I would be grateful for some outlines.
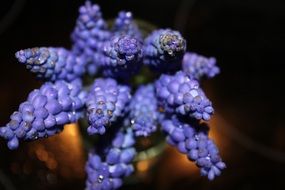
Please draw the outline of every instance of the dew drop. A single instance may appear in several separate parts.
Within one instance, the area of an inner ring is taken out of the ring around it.
[[[98,179],[98,183],[102,183],[104,179],[104,176],[103,175],[99,175]]]

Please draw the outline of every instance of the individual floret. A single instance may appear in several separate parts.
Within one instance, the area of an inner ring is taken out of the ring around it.
[[[39,79],[43,79],[48,81],[52,81],[61,80],[71,81],[77,78],[79,78],[85,74],[85,69],[86,61],[84,56],[77,57],[73,54],[67,50],[63,48],[56,48],[48,47],[50,48],[43,47],[39,48],[31,48],[18,51],[15,55],[19,62],[25,65],[27,69],[36,74]]]
[[[205,120],[209,120],[214,111],[212,104],[208,98],[207,98],[202,90],[199,86],[199,84],[196,80],[192,79],[183,72],[179,71],[174,75],[163,75],[157,80],[155,84],[156,90],[156,94],[158,98],[159,104],[166,112],[174,113],[175,112],[182,115],[188,115],[199,120],[201,119]]]
[[[136,23],[134,22],[133,17],[131,12],[127,11],[120,11],[116,19],[115,20],[112,31],[116,35],[128,35],[135,38],[142,40],[142,35]]]
[[[148,136],[152,133],[156,131],[157,127],[158,118],[159,116],[156,96],[155,95],[154,86],[151,84],[148,85],[139,87],[132,99],[129,106],[129,114],[125,121],[125,125],[129,126],[133,126],[132,127],[136,136]]]
[[[89,124],[88,131],[89,134],[104,134],[107,126],[116,121],[118,117],[122,117],[125,113],[125,108],[130,100],[131,99],[130,90],[129,86],[118,85],[116,81],[110,78],[106,79],[96,79],[89,92],[86,103],[88,120]]]
[[[145,39],[143,48],[144,56],[143,60],[145,64],[149,66],[153,69],[160,72],[167,73],[171,73],[176,71],[181,68],[181,62],[184,54],[186,50],[186,42],[185,40],[178,31],[167,29],[161,29],[153,32]]]
[[[212,78],[221,72],[218,66],[216,66],[216,59],[213,57],[207,58],[205,57],[192,52],[188,52],[184,55],[182,63],[183,70],[186,74],[192,78],[199,80],[203,77]]]
[[[99,147],[102,151],[98,150],[94,153],[90,153],[86,166],[87,177],[86,186],[86,190],[113,190],[118,188],[122,185],[123,179],[131,174],[134,170],[132,163],[136,153],[134,146],[134,139],[132,130],[128,129],[127,131],[121,131],[117,132],[114,138],[109,138],[111,137],[106,134],[100,137],[100,142],[104,142],[101,147]]]
[[[35,140],[39,138],[48,137],[53,135],[59,132],[63,129],[63,125],[76,122],[82,115],[82,110],[86,96],[86,93],[82,89],[81,81],[79,79],[69,83],[62,81],[56,81],[54,84],[49,82],[42,85],[40,89],[33,90],[29,95],[27,101],[23,102],[19,107],[19,110],[13,113],[10,118],[10,122],[5,126],[0,128],[0,136],[7,140],[9,149],[14,149],[18,148],[20,140]]]
[[[226,165],[221,159],[218,149],[215,144],[208,136],[208,128],[205,126],[201,126],[198,124],[193,122],[190,124],[179,121],[178,119],[173,117],[172,119],[166,120],[161,123],[162,129],[167,135],[167,141],[170,145],[174,146],[182,153],[187,155],[190,160],[196,163],[200,170],[202,176],[207,176],[209,180],[213,180],[217,176],[221,175],[221,170],[225,169]]]

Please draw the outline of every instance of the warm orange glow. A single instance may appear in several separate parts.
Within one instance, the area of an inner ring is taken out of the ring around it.
[[[36,154],[39,160],[46,162],[48,159],[48,154],[44,147],[43,146],[39,146],[36,150]]]
[[[53,170],[57,168],[57,164],[56,160],[52,159],[50,159],[46,162],[46,166],[51,170]]]
[[[171,155],[169,159],[172,159],[168,161],[172,162],[171,163],[171,166],[176,169],[175,173],[177,172],[181,175],[187,175],[185,176],[192,174],[199,171],[198,170],[198,169],[194,163],[188,160],[187,156],[185,154],[181,154],[181,153],[176,150],[178,149],[170,148],[169,147],[169,151]]]
[[[225,136],[225,132],[221,131],[226,128],[229,127],[227,123],[223,120],[219,113],[215,113],[215,115],[211,118],[210,123],[210,129],[209,134],[210,138],[214,140],[214,141],[217,145],[222,156],[223,157],[225,156],[228,151],[226,150],[229,149],[231,141],[230,143],[229,139]]]
[[[139,161],[137,164],[137,170],[140,172],[146,172],[149,168],[149,161],[147,160],[142,160],[144,161]]]
[[[181,153],[174,147],[169,146],[162,157],[162,161],[158,163],[163,167],[160,167],[159,172],[158,183],[159,189],[167,189],[169,185],[180,179],[186,178],[190,180],[194,180],[196,179],[203,178],[199,175],[200,171],[199,168],[193,162],[189,161],[186,155]],[[212,138],[219,148],[222,158],[226,154],[226,150],[230,145],[228,138],[225,138],[224,133],[221,131],[222,127],[227,127],[225,122],[221,118],[217,112],[210,121],[209,125],[210,127],[209,135],[211,139]]]
[[[85,160],[84,153],[81,136],[79,132],[78,126],[79,125],[75,124],[64,125],[64,130],[59,134],[44,140],[35,141],[30,148],[29,153],[30,157],[36,156],[37,159],[43,162],[48,169],[53,171],[61,176],[65,178],[84,178],[84,164]]]
[[[68,124],[70,125],[65,125],[65,130],[64,128],[66,136],[74,137],[78,136],[78,130],[76,126],[76,124]]]

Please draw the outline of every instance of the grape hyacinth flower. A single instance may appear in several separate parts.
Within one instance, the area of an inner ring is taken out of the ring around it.
[[[153,32],[145,39],[143,48],[144,56],[144,64],[157,71],[164,73],[170,73],[179,70],[181,67],[181,62],[184,54],[186,50],[186,42],[185,40],[178,31],[167,29],[161,29]]]
[[[199,82],[195,80],[188,77],[184,72],[180,71],[173,75],[167,75],[163,74],[155,83],[156,89],[156,93],[158,98],[159,104],[165,111],[165,112],[176,113],[183,115],[189,115],[189,116],[199,120],[201,119],[205,120],[209,120],[214,111],[212,104],[208,98],[207,98],[202,90],[199,86]]]
[[[96,79],[89,92],[86,102],[88,122],[89,122],[88,132],[90,135],[99,133],[100,134],[104,134],[106,130],[106,127],[110,125],[118,119],[118,117],[122,117],[124,114],[125,108],[127,104],[131,99],[130,90],[129,86],[118,85],[116,81],[110,78],[106,79]]]
[[[86,166],[87,177],[86,186],[86,190],[113,190],[119,188],[122,184],[122,179],[132,174],[134,169],[131,163],[135,156],[136,152],[134,146],[135,140],[131,129],[127,129],[127,131],[123,131],[121,130],[114,135],[116,136],[112,139],[106,134],[100,137],[106,139],[100,139],[106,143],[100,147],[100,149],[103,149],[103,155],[99,153],[90,153]],[[111,144],[107,142],[112,140]],[[106,148],[107,143],[108,145]]]
[[[112,31],[113,31],[114,35],[127,35],[133,37],[137,39],[142,40],[142,35],[136,23],[134,22],[133,17],[131,12],[121,11],[115,20]]]
[[[101,11],[99,6],[95,4],[93,4],[89,1],[86,1],[85,5],[81,6],[79,10],[79,16],[76,23],[76,26],[73,32],[71,37],[74,44],[73,48],[74,52],[78,54],[85,53],[88,55],[92,55],[95,51],[99,51],[102,47],[103,43],[109,39],[111,35],[110,31],[108,31],[106,22],[103,20]]]
[[[86,93],[82,89],[82,85],[80,80],[76,80],[69,83],[60,80],[53,83],[46,83],[39,89],[34,90],[29,94],[28,99],[19,106],[19,110],[13,113],[10,118],[10,122],[4,127],[0,127],[0,136],[7,140],[9,149],[16,149],[19,145],[19,140],[35,140],[39,138],[48,137],[53,135],[59,132],[63,129],[63,125],[76,122],[82,115],[82,110],[86,96]]]
[[[219,74],[220,70],[219,67],[216,66],[216,59],[212,57],[208,58],[205,57],[192,52],[186,52],[183,58],[182,64],[183,70],[186,74],[192,78],[199,80],[203,77],[212,78],[218,74]]]
[[[86,62],[83,56],[78,57],[73,54],[69,51],[63,48],[49,48],[43,47],[39,48],[31,48],[18,51],[15,55],[19,62],[26,65],[26,68],[37,75],[37,78],[52,81],[62,80],[71,81],[77,78],[79,78],[85,74],[85,66]]]
[[[199,126],[197,123],[193,122],[188,124],[180,121],[176,118],[173,118],[168,120],[164,120],[161,125],[163,130],[167,135],[167,142],[171,145],[176,147],[181,153],[186,154],[190,160],[195,162],[200,169],[202,176],[207,176],[209,180],[213,180],[216,176],[220,176],[221,172],[226,166],[224,162],[222,162],[219,152],[215,144],[208,136],[207,130],[203,126]]]
[[[142,42],[138,39],[125,35],[119,35],[113,37],[110,42],[105,44],[104,51],[105,55],[105,59],[102,59],[101,64],[103,68],[103,75],[107,77],[111,77],[118,78],[126,80],[138,72],[142,64]]]
[[[44,81],[40,88],[32,91],[28,97],[10,117],[10,122],[0,128],[0,137],[7,141],[8,149],[14,149],[18,148],[20,141],[29,141],[52,136],[62,131],[65,124],[73,123],[85,117],[88,122],[87,131],[88,136],[98,134],[96,143],[90,152],[86,167],[87,176],[86,190],[114,190],[121,186],[124,178],[130,175],[134,170],[132,163],[136,155],[138,161],[145,152],[137,154],[134,147],[136,138],[148,137],[160,127],[166,135],[166,141],[177,148],[199,167],[203,176],[207,176],[209,180],[213,180],[226,167],[220,156],[217,148],[213,141],[208,137],[208,128],[206,129],[203,122],[209,120],[214,112],[211,101],[207,98],[199,83],[204,77],[211,78],[220,72],[216,64],[215,58],[207,58],[192,52],[186,52],[186,41],[179,32],[169,29],[158,29],[149,33],[147,37],[142,36],[148,31],[135,22],[131,12],[120,11],[112,26],[108,26],[103,17],[99,6],[87,1],[79,9],[79,16],[71,36],[72,46],[71,50],[59,47],[47,47],[33,48],[21,50],[16,53],[16,58],[40,79]],[[149,138],[154,139],[157,133]]]
[[[129,116],[126,118],[125,125],[131,125],[133,129],[136,136],[148,136],[152,133],[156,131],[157,127],[159,114],[158,112],[157,103],[157,99],[156,99],[154,86],[151,84],[148,85],[139,87],[132,99],[129,106]]]
[[[101,56],[100,55],[103,49],[104,43],[110,39],[112,33],[108,30],[107,25],[103,18],[102,19],[102,14],[99,6],[90,2],[91,1],[86,1],[84,5],[80,7],[79,12],[79,16],[76,23],[76,26],[71,36],[73,43],[72,51],[77,55],[85,55],[88,61],[87,68],[88,73],[92,75],[96,74],[98,65],[100,61]]]

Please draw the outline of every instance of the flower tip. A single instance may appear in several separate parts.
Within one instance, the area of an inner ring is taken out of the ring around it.
[[[213,170],[210,170],[208,174],[208,176],[207,176],[210,181],[213,181],[215,177],[215,174]]]
[[[10,150],[14,150],[18,148],[19,144],[19,140],[15,137],[14,138],[9,141],[8,141],[7,145]]]
[[[16,59],[21,63],[25,63],[26,61],[25,53],[24,50],[20,50],[16,52],[15,55]]]
[[[221,169],[221,170],[226,168],[226,164],[223,162],[219,162],[219,164],[218,162],[216,166],[220,169]]]
[[[166,52],[171,56],[175,56],[178,53],[185,52],[186,50],[186,42],[184,38],[179,34],[181,33],[175,32],[170,30],[170,31],[167,32],[161,35],[159,41],[162,49]]]
[[[5,133],[6,129],[6,127],[4,126],[0,128],[0,137],[3,137]]]

